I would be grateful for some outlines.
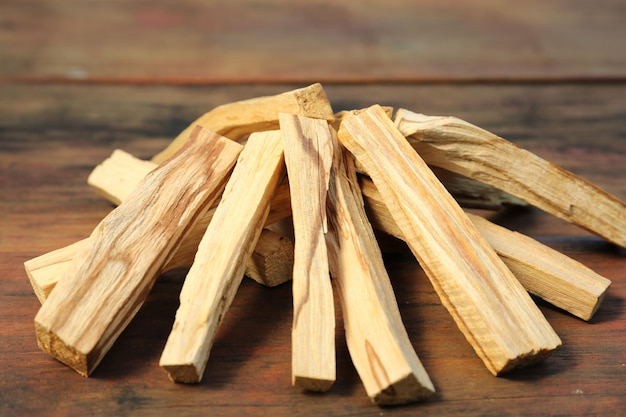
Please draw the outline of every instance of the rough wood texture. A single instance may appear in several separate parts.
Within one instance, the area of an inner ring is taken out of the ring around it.
[[[253,132],[275,129],[279,128],[278,117],[280,112],[291,113],[311,117],[332,120],[333,112],[325,92],[320,83],[316,83],[306,87],[272,96],[253,98],[238,102],[223,104],[209,111],[196,120],[184,130],[169,144],[167,148],[156,155],[152,158],[152,162],[159,163],[177,151],[188,138],[190,130],[196,125],[200,125],[227,137],[233,140],[239,140]]]
[[[294,244],[293,291],[292,366],[292,384],[301,388],[314,391],[328,391],[336,378],[335,340],[335,319],[333,297],[330,279],[325,233],[327,232],[326,201],[333,155],[332,142],[333,131],[325,120],[314,119],[285,113],[280,114],[280,124],[285,150],[285,161],[288,173],[295,240]]]
[[[121,150],[115,150],[112,155],[96,167],[88,177],[88,183],[101,195],[115,204],[119,204],[128,198],[146,175],[158,166],[153,163],[139,159]],[[246,261],[246,275],[263,285],[276,286],[291,279],[291,268],[293,264],[293,244],[289,238],[268,230],[263,230],[259,239],[259,248],[255,249],[252,257]],[[65,271],[78,250],[87,243],[87,238],[39,256],[25,262],[24,266],[32,286],[41,303],[45,300]],[[204,213],[189,233],[185,236],[173,255],[164,267],[163,272],[191,265],[199,243],[215,212],[216,203]],[[278,190],[275,201],[268,217],[268,222],[273,223],[289,215],[290,211],[289,197],[287,185],[283,184]]]
[[[161,270],[186,232],[221,193],[242,146],[209,131],[199,128],[193,131],[189,144],[145,178],[135,192],[96,227],[88,239],[88,244],[77,253],[64,277],[46,300],[35,317],[37,341],[40,348],[86,377],[91,373],[142,305]]]
[[[526,236],[497,225],[484,218],[470,213],[466,213],[480,233],[493,248],[528,292],[584,320],[590,320],[601,304],[612,281],[599,275],[581,263]],[[373,182],[365,177],[360,177],[360,184],[371,220],[376,228],[400,239],[405,239],[403,232],[398,226]]]
[[[196,383],[202,379],[217,330],[233,299],[244,275],[245,261],[251,256],[269,212],[269,201],[285,173],[282,138],[278,130],[262,133],[252,133],[240,156],[211,222],[199,245],[196,256],[187,276],[180,294],[180,305],[176,313],[176,318],[160,359],[160,366],[165,369],[171,381],[183,383]]]
[[[620,40],[626,38],[622,0],[602,0],[591,3],[583,0],[526,0],[522,7],[510,7],[505,3],[489,0],[466,2],[376,0],[363,4],[334,0],[300,1],[266,0],[261,7],[248,0],[234,0],[217,4],[189,0],[156,4],[148,0],[93,2],[74,0],[36,3],[20,0],[4,0],[0,5],[4,23],[0,27],[0,75],[8,79],[143,83],[201,83],[308,82],[312,80],[325,82],[388,81],[420,82],[429,81],[554,80],[625,79],[626,62]]]
[[[525,150],[483,129],[455,117],[444,117],[428,116],[400,108],[396,115],[396,125],[427,163],[485,182],[520,198],[558,217],[587,229],[622,247],[626,247],[626,203],[589,182],[532,153]]]
[[[500,375],[514,368],[541,360],[561,345],[561,341],[524,289],[478,232],[461,209],[380,107],[376,105],[366,111],[342,122],[338,137],[368,171],[404,235],[409,246],[425,271],[444,304],[467,339],[491,373]]]
[[[87,410],[106,416],[173,414],[182,417],[205,415],[339,416],[356,415],[367,417],[424,415],[457,417],[565,415],[575,417],[621,417],[626,406],[626,384],[623,347],[626,343],[626,279],[626,252],[600,238],[533,207],[503,210],[489,215],[488,219],[531,237],[579,261],[613,281],[602,305],[588,324],[537,299],[538,304],[565,344],[540,365],[515,371],[504,378],[493,378],[465,341],[405,243],[392,240],[383,254],[407,333],[438,391],[429,399],[412,405],[381,409],[371,403],[352,364],[346,344],[340,306],[337,302],[337,381],[326,395],[305,395],[290,385],[292,285],[288,284],[269,289],[245,279],[220,327],[203,382],[193,387],[172,384],[157,365],[176,310],[185,269],[170,271],[158,279],[143,306],[90,378],[83,378],[40,351],[33,335],[33,318],[40,305],[30,286],[22,262],[83,238],[112,208],[85,183],[89,173],[117,147],[144,159],[153,156],[205,109],[250,97],[276,94],[299,86],[267,84],[210,86],[57,84],[0,84],[0,339],[0,416],[79,416]],[[494,132],[626,199],[626,142],[623,135],[626,116],[626,84],[469,84],[464,85],[358,84],[324,86],[336,109],[364,107],[375,101],[432,114],[454,115]],[[545,19],[557,20],[580,13],[577,5],[560,16],[545,15]],[[30,33],[35,21],[25,19],[19,26]],[[48,14],[48,25],[58,25],[55,14]],[[603,8],[587,17],[602,19]],[[579,35],[594,27],[578,25]],[[450,25],[440,30],[461,30],[465,27]],[[45,0],[42,11],[56,6]],[[19,53],[17,49],[2,49],[1,53]],[[418,44],[429,49],[437,42]],[[484,8],[473,9],[478,17]],[[292,64],[288,53],[284,65]]]
[[[329,231],[326,236],[329,254],[329,263],[334,285],[340,297],[347,343],[352,361],[371,400],[378,405],[396,405],[418,401],[433,395],[435,388],[411,344],[401,318],[389,277],[385,269],[382,256],[372,229],[366,216],[354,166],[352,155],[340,148],[335,138],[335,155],[328,195],[328,223]]]

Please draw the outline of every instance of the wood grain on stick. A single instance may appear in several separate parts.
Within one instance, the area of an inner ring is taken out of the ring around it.
[[[528,292],[584,320],[590,320],[601,304],[610,285],[611,281],[593,271],[579,262],[529,237],[497,225],[482,217],[466,212],[468,217]],[[398,226],[373,182],[365,177],[360,177],[359,181],[366,205],[368,215],[374,227],[400,239],[405,240],[403,232]]]
[[[215,213],[199,245],[195,259],[186,277],[180,296],[180,303],[173,326],[160,359],[160,366],[166,370],[171,380],[183,383],[195,383],[201,380],[207,363],[216,332],[234,297],[244,275],[245,261],[252,253],[269,212],[269,201],[284,175],[283,142],[279,131],[252,133],[240,156]]]
[[[352,155],[337,146],[328,195],[328,226],[327,240],[331,274],[341,302],[346,339],[352,361],[371,400],[378,405],[395,405],[417,401],[432,395],[435,390],[409,339],[401,318],[391,283],[383,262],[382,255],[370,224],[366,216],[354,166]]]
[[[510,193],[551,214],[582,227],[622,247],[626,247],[626,203],[587,181],[492,133],[457,118],[428,116],[401,109],[396,114],[395,123],[426,162],[489,184]]]
[[[522,286],[480,234],[462,210],[380,107],[375,105],[359,115],[344,120],[339,131],[340,140],[366,168],[383,197],[397,224],[404,233],[407,243],[430,279],[442,302],[489,371],[497,376],[515,367],[539,361],[561,345],[561,341]]]
[[[88,179],[88,183],[100,194],[115,204],[119,204],[126,199],[139,184],[145,175],[157,167],[157,164],[137,158],[121,150],[115,150],[112,155],[94,169]],[[272,231],[264,229],[259,238],[258,245],[252,257],[246,261],[246,275],[263,285],[275,286],[291,280],[293,260],[293,243],[289,238]],[[31,259],[25,262],[24,266],[33,288],[40,302],[43,303],[60,278],[64,276],[66,269],[80,248],[87,244],[87,238]],[[174,254],[164,267],[163,272],[191,265],[199,243],[214,213],[217,201],[201,217],[196,224],[183,239]],[[291,214],[288,185],[282,182],[275,194],[266,224],[271,224],[286,217]]]
[[[335,381],[335,321],[332,288],[329,273],[328,257],[325,236],[327,229],[326,202],[332,158],[332,130],[326,121],[289,114],[280,113],[280,125],[285,147],[285,160],[289,179],[295,240],[294,245],[293,290],[294,313],[292,332],[292,384],[301,388],[314,391],[327,391]]]
[[[103,219],[73,259],[64,276],[43,304],[35,318],[35,325],[38,344],[45,351],[86,377],[91,373],[144,302],[156,278],[184,236],[221,193],[242,146],[230,140],[199,127],[193,131],[189,143],[145,178],[130,197]]]
[[[278,116],[280,112],[290,113],[328,120],[333,120],[333,112],[323,87],[318,83],[272,96],[259,97],[221,105],[202,115],[183,131],[162,151],[152,158],[153,162],[160,163],[181,147],[188,137],[190,129],[197,124],[205,127],[233,140],[238,141],[253,132],[270,130],[279,128]]]

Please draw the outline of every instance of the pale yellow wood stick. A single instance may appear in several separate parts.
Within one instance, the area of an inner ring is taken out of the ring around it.
[[[528,292],[584,320],[590,320],[600,305],[610,285],[611,281],[593,271],[579,262],[529,237],[497,225],[482,217],[467,212],[468,217]],[[404,235],[398,226],[373,182],[368,178],[360,177],[359,182],[366,204],[367,212],[374,227],[400,239],[404,239]]]
[[[334,304],[329,272],[327,249],[325,241],[326,223],[326,201],[332,158],[331,128],[326,121],[281,113],[280,118],[280,125],[285,147],[285,160],[290,184],[292,212],[295,237],[294,248],[293,293],[294,312],[292,334],[292,384],[301,388],[316,391],[327,391],[335,381],[335,327]]]
[[[364,166],[378,188],[397,224],[404,233],[407,243],[425,271],[444,305],[489,371],[497,376],[515,367],[539,361],[561,345],[561,341],[522,286],[479,233],[476,228],[389,118],[379,106],[372,106],[366,111],[343,121],[339,131],[340,140]]]
[[[279,131],[252,133],[240,156],[212,219],[200,243],[193,263],[185,279],[180,295],[180,303],[173,326],[160,359],[160,366],[165,369],[171,381],[183,383],[195,383],[201,380],[207,363],[216,332],[234,297],[244,275],[245,261],[252,253],[269,212],[269,202],[285,172],[282,139]]]
[[[325,92],[321,84],[317,83],[306,87],[271,96],[259,97],[241,101],[224,104],[214,108],[200,117],[184,130],[162,151],[152,158],[153,162],[160,163],[180,148],[187,139],[192,128],[198,124],[233,140],[238,141],[253,132],[279,129],[278,116],[279,112],[291,113],[328,120],[333,120],[333,112]]]
[[[352,155],[336,147],[334,167],[332,171],[328,196],[328,226],[327,241],[331,274],[341,302],[346,339],[352,361],[371,400],[378,405],[395,405],[418,401],[432,395],[435,389],[427,373],[414,350],[402,321],[390,280],[387,274],[376,238],[364,210],[362,197],[357,180]]]
[[[198,128],[186,146],[145,177],[130,197],[103,219],[88,239],[88,243],[79,250],[64,276],[43,304],[35,318],[35,326],[38,345],[45,351],[86,377],[92,372],[144,302],[156,278],[184,236],[194,225],[198,219],[221,194],[242,146],[215,133]]]
[[[585,180],[485,130],[457,118],[428,116],[401,109],[397,113],[395,121],[396,125],[426,162],[481,181],[512,194],[549,213],[567,221],[578,225],[622,247],[626,247],[626,203]]]

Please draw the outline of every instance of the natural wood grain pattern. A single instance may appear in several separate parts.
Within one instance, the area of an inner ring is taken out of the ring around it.
[[[136,158],[122,150],[115,150],[110,157],[97,166],[88,177],[88,183],[102,196],[115,204],[119,204],[128,198],[146,175],[158,166],[156,164]],[[293,264],[293,245],[289,238],[264,229],[259,239],[260,246],[246,262],[246,274],[263,285],[276,286],[291,279],[291,268]],[[38,256],[25,262],[24,266],[32,286],[39,300],[43,303],[60,278],[65,275],[65,271],[80,248],[88,244],[87,238],[72,244]],[[163,272],[191,265],[199,243],[214,214],[217,200],[200,218],[183,239],[173,255],[163,268]],[[291,214],[287,184],[279,186],[276,200],[267,220],[271,224]]]
[[[487,183],[516,196],[558,217],[587,229],[622,247],[626,247],[626,203],[589,182],[536,155],[521,148],[508,141],[474,125],[454,117],[440,117],[418,114],[401,108],[396,115],[396,125],[409,140],[426,162]]]
[[[340,140],[364,166],[378,188],[397,224],[403,232],[407,242],[444,304],[467,339],[491,373],[500,375],[514,368],[541,360],[562,344],[559,338],[520,284],[478,232],[461,209],[381,108],[375,104],[364,112],[343,121],[339,131]]]
[[[334,283],[341,301],[347,343],[352,361],[371,400],[378,405],[397,405],[418,401],[433,395],[435,388],[411,344],[401,319],[396,300],[374,233],[366,216],[354,166],[352,155],[340,147],[334,138],[334,164],[331,174],[327,205],[328,211],[327,215],[329,231],[326,236],[329,255],[329,264]]]
[[[245,274],[259,283],[270,287],[274,287],[291,280],[294,260],[294,248],[292,239],[285,235],[277,233],[270,229],[263,229],[252,254],[246,264],[246,269]],[[286,187],[282,188],[287,191]]]
[[[262,133],[253,133],[242,151],[213,217],[199,245],[195,259],[186,277],[180,295],[180,305],[176,313],[176,318],[160,359],[159,365],[165,370],[172,381],[183,383],[196,383],[202,379],[217,330],[233,299],[244,275],[245,261],[251,256],[269,212],[269,201],[285,173],[282,137],[279,130]]]
[[[601,304],[612,281],[599,275],[582,264],[542,244],[531,238],[497,225],[480,216],[466,213],[479,232],[493,248],[528,292],[584,320],[590,320]],[[405,235],[397,225],[384,200],[371,180],[361,176],[360,183],[370,218],[376,228],[403,240]]]
[[[292,366],[292,384],[301,388],[314,391],[328,391],[336,378],[335,356],[335,316],[325,237],[327,230],[326,201],[333,155],[332,135],[333,131],[325,120],[280,113],[280,127],[284,142],[285,161],[288,173],[295,240],[294,244],[293,291]]]
[[[35,80],[155,83],[294,82],[417,81],[562,80],[625,79],[626,63],[621,42],[626,36],[623,20],[625,13],[621,0],[602,0],[591,3],[583,0],[526,0],[522,8],[491,0],[461,2],[382,0],[370,1],[365,8],[357,2],[322,0],[316,2],[269,0],[260,5],[250,0],[234,0],[218,4],[186,0],[170,3],[106,1],[94,3],[75,0],[34,2],[21,0],[4,0],[0,6],[3,23],[0,27],[0,73],[4,78]]]
[[[430,415],[473,417],[489,415],[506,417],[550,415],[620,417],[626,408],[623,348],[626,343],[626,288],[624,251],[573,225],[531,207],[488,213],[489,219],[527,235],[579,261],[613,281],[602,305],[588,324],[538,300],[538,304],[565,344],[540,366],[517,370],[505,378],[493,378],[462,337],[417,262],[402,242],[386,245],[385,262],[408,334],[438,392],[426,401],[406,406],[381,409],[371,404],[350,361],[337,303],[337,381],[326,395],[305,395],[290,385],[292,299],[290,283],[269,289],[244,279],[220,329],[205,373],[212,376],[193,388],[170,383],[157,363],[171,326],[186,269],[176,270],[159,277],[142,308],[89,379],[83,378],[43,353],[36,347],[32,320],[40,305],[28,282],[22,262],[85,237],[112,207],[85,184],[90,171],[118,147],[144,159],[153,156],[205,109],[249,97],[276,94],[298,85],[237,85],[201,87],[105,85],[7,84],[0,86],[0,333],[0,415],[75,416],[92,409],[95,414],[149,416],[157,414],[243,416],[264,413],[280,416],[322,416],[357,415],[365,417]],[[324,85],[336,109],[365,107],[375,101],[432,114],[455,115],[494,132],[586,178],[619,196],[626,199],[626,171],[616,168],[626,165],[626,142],[623,137],[626,114],[626,86],[621,84],[565,84],[549,85],[525,84],[409,85]]]
[[[167,147],[152,158],[152,162],[159,163],[170,156],[182,146],[189,136],[190,131],[198,124],[233,140],[239,140],[253,132],[278,129],[278,116],[280,112],[297,114],[305,116],[331,120],[333,116],[332,109],[325,92],[320,83],[316,83],[306,87],[289,91],[273,96],[259,97],[237,102],[223,104],[207,112],[201,116],[179,134]]]
[[[52,356],[86,376],[92,372],[144,302],[156,278],[183,236],[202,214],[221,193],[242,146],[209,131],[199,128],[193,132],[189,144],[145,178],[129,198],[100,222],[88,239],[88,244],[77,253],[63,278],[43,304],[35,317],[35,326],[38,345]]]

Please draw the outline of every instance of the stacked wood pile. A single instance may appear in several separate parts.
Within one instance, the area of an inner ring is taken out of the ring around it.
[[[293,280],[292,384],[307,390],[327,391],[335,380],[335,296],[340,302],[349,352],[368,395],[378,405],[401,404],[420,400],[434,393],[434,386],[407,336],[374,232],[381,231],[406,241],[445,306],[488,370],[496,376],[546,359],[562,342],[531,298],[530,293],[583,320],[589,320],[601,303],[611,282],[581,264],[531,238],[506,229],[466,210],[471,207],[498,208],[506,204],[530,204],[593,232],[619,246],[626,247],[626,204],[586,181],[482,129],[452,117],[430,117],[402,109],[396,110],[375,105],[365,109],[334,113],[321,84],[276,95],[222,105],[201,116],[150,161],[142,161],[118,149],[92,172],[88,183],[118,207],[102,220],[88,238],[26,262],[25,268],[42,306],[34,320],[38,344],[44,351],[87,377],[95,368],[142,305],[160,273],[182,266],[190,267],[180,294],[180,304],[159,363],[173,382],[190,383],[201,381],[215,336],[244,275],[270,287]]]

